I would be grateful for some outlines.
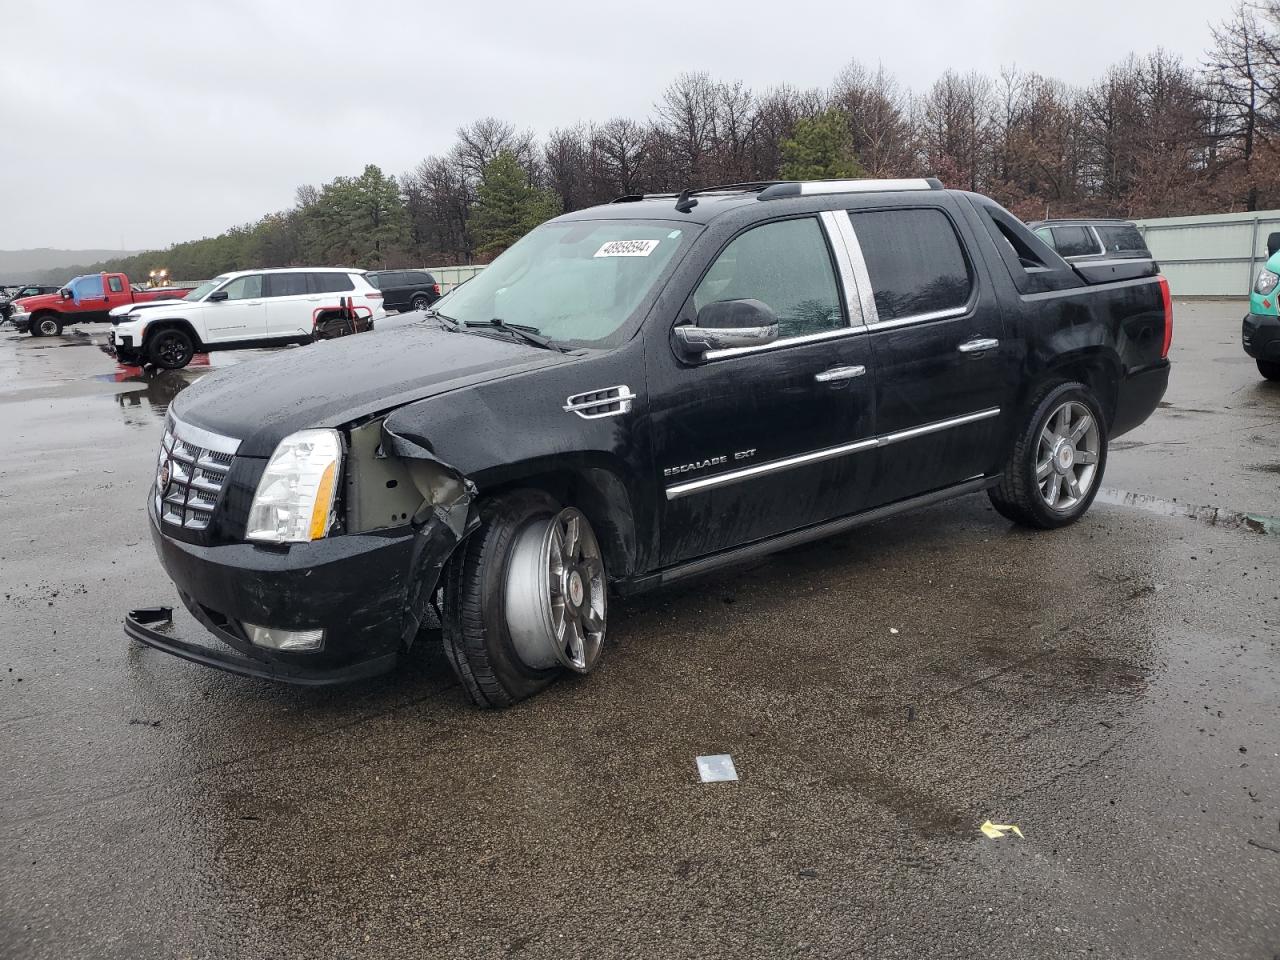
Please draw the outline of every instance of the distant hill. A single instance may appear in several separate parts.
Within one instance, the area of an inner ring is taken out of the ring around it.
[[[0,250],[0,283],[36,282],[39,275],[66,268],[98,263],[107,260],[129,256],[141,252],[136,250],[118,250],[96,249],[73,250],[44,248],[19,250]]]

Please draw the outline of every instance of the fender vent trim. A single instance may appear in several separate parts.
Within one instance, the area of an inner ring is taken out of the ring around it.
[[[638,396],[625,384],[569,396],[562,410],[574,413],[587,420],[616,416],[630,412],[633,402]]]

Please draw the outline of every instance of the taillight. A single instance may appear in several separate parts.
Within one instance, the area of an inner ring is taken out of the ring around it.
[[[383,294],[381,292],[373,291],[368,291],[365,295],[366,299],[379,299],[383,298]]]
[[[1164,317],[1164,331],[1161,358],[1167,358],[1171,345],[1173,330],[1173,317],[1170,288],[1166,277],[1160,275],[1158,279],[1160,284]]]
[[[441,291],[440,290],[440,286],[437,282],[432,285],[432,291],[436,296],[440,296]]]

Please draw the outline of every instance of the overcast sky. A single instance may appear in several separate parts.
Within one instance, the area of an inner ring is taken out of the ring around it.
[[[737,4],[658,0],[645,3],[415,2],[304,0],[223,0],[213,3],[60,0],[56,3],[0,0],[7,40],[0,56],[0,248],[152,248],[209,235],[291,205],[296,186],[359,172],[369,161],[396,175],[450,146],[457,126],[490,114],[539,132],[581,120],[647,116],[663,88],[682,70],[700,70],[759,89],[780,83],[825,87],[850,59],[882,64],[906,86],[921,90],[948,67],[991,72],[1009,64],[1085,84],[1132,51],[1144,53],[1161,46],[1197,64],[1210,40],[1208,27],[1229,15],[1233,0],[1076,0],[1060,3],[934,0],[864,3],[741,0]]]

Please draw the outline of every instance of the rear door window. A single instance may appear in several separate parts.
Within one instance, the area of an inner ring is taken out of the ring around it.
[[[122,280],[119,277],[113,276],[108,278],[109,288],[112,293],[121,293],[124,289]]]
[[[305,295],[308,291],[308,274],[301,272],[267,274],[266,296],[273,298]]]
[[[316,293],[347,292],[355,289],[347,273],[309,273],[309,292]]]
[[[1139,253],[1149,255],[1149,251],[1139,230],[1133,224],[1122,224],[1118,225],[1097,225],[1095,229],[1106,253]]]
[[[846,325],[831,260],[821,227],[816,219],[808,217],[766,224],[753,228],[735,238],[721,253],[693,293],[695,310],[714,302],[741,299],[756,299],[768,305],[778,317],[780,340],[842,328]]]
[[[947,311],[961,311],[968,303],[973,286],[969,263],[951,221],[941,210],[926,208],[861,212],[853,211],[850,215],[867,267],[880,321],[895,320]]]
[[[1062,257],[1095,255],[1100,252],[1096,243],[1089,229],[1083,226],[1060,226],[1052,228],[1054,239],[1053,245]]]

